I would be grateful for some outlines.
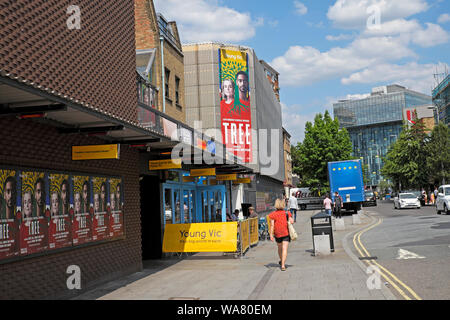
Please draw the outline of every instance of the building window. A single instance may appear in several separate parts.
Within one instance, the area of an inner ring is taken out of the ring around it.
[[[179,95],[180,84],[180,80],[179,78],[175,76],[175,101],[178,106],[180,104]]]
[[[169,90],[169,88],[170,72],[171,71],[166,68],[165,69],[165,97],[168,98],[170,97]]]

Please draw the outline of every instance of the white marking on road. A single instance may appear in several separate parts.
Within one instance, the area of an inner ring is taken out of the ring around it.
[[[397,259],[424,259],[425,257],[403,249],[399,249],[398,254],[398,255]]]

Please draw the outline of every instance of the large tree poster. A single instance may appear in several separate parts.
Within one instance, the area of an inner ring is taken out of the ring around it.
[[[55,249],[70,246],[72,245],[72,233],[71,229],[72,223],[73,208],[71,208],[71,192],[69,175],[65,174],[50,173],[48,177],[50,194],[50,216],[51,216],[49,228],[49,249]]]
[[[121,188],[121,179],[111,178],[109,181],[109,198],[110,218],[110,236],[114,238],[122,236],[124,233],[123,215],[122,208],[123,204]]]
[[[18,204],[17,189],[19,178],[19,172],[16,170],[4,170],[0,169],[0,259],[9,258],[19,255],[19,248],[20,244],[19,239],[19,231],[17,215],[17,208]]]
[[[92,190],[89,176],[74,175],[72,178],[74,210],[74,214],[72,222],[72,229],[73,245],[77,245],[90,242],[92,241],[93,217],[93,207],[91,207],[92,200],[92,195],[91,190]]]
[[[93,226],[93,240],[96,241],[106,239],[110,237],[110,233],[109,229],[110,221],[108,212],[110,211],[107,205],[107,196],[108,192],[107,181],[108,179],[105,177],[93,177],[92,179],[94,207]]]
[[[252,162],[251,108],[250,100],[249,79],[248,56],[245,52],[222,49],[219,49],[220,86],[221,104],[221,127],[223,143],[225,144],[228,151],[241,158],[244,163]]]

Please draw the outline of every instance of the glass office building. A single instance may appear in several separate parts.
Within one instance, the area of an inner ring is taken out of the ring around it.
[[[382,87],[374,88],[369,96],[365,98],[356,100],[341,100],[333,105],[334,116],[338,118],[341,127],[345,127],[349,132],[353,148],[353,156],[361,158],[366,167],[366,176],[371,187],[376,187],[384,178],[380,172],[383,165],[383,159],[386,155],[390,145],[396,141],[402,129],[403,121],[403,109],[415,106],[427,105],[431,103],[431,97],[396,85]]]
[[[437,121],[442,122],[448,126],[450,126],[450,75],[447,75],[445,79],[441,82],[439,84],[435,89],[433,89],[432,95],[433,103],[437,108]]]

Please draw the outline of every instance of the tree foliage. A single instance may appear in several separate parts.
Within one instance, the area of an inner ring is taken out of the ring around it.
[[[450,179],[450,131],[449,127],[442,123],[439,123],[432,131],[426,147],[426,151],[428,156],[427,166],[427,170],[430,174],[429,182],[434,185],[449,183]]]
[[[292,147],[293,171],[301,177],[302,186],[308,187],[313,191],[319,191],[324,192],[329,190],[327,167],[328,162],[346,160],[351,159],[352,145],[348,132],[345,128],[339,129],[339,122],[337,118],[333,120],[327,110],[323,115],[319,113],[315,117],[314,124],[307,122],[305,126],[305,137],[303,141]]]

